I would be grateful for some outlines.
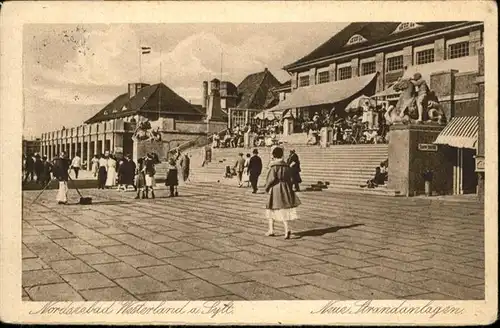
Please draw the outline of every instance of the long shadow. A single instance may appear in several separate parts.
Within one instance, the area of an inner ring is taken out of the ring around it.
[[[100,201],[94,202],[93,200],[92,204],[85,205],[81,205],[78,203],[70,203],[65,206],[79,206],[77,205],[83,206],[102,205],[115,205],[126,204],[130,204],[130,202],[122,201]]]
[[[365,224],[351,224],[353,225],[343,226],[339,226],[324,228],[307,230],[305,231],[295,232],[293,233],[294,235],[299,237],[300,238],[306,236],[322,236],[329,233],[334,233],[340,230],[345,229],[353,228],[358,226],[362,226]]]

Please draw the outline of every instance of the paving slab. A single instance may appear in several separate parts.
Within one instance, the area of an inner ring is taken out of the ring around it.
[[[135,193],[119,193],[109,190],[86,189],[86,193],[96,201],[90,206],[58,206],[53,203],[56,190],[50,190],[41,196],[38,205],[23,207],[22,238],[24,300],[111,300],[197,300],[346,299],[480,299],[484,298],[484,204],[455,202],[451,205],[442,199],[404,198],[334,193],[303,193],[298,211],[300,219],[293,222],[293,239],[287,240],[263,236],[268,227],[264,214],[265,194],[252,195],[247,188],[193,183],[182,187],[184,197],[164,200],[164,189],[158,191],[158,199],[146,202],[134,200]],[[34,199],[36,191],[23,191],[23,197]],[[425,214],[417,209],[426,208]]]

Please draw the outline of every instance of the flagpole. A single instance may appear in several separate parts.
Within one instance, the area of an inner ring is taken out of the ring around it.
[[[142,83],[142,54],[143,50],[142,49],[141,42],[138,44],[140,44],[139,59],[139,83],[143,84]]]
[[[158,115],[158,120],[160,119],[161,103],[161,92],[162,74],[162,51],[160,48],[160,75],[159,92],[159,98]]]

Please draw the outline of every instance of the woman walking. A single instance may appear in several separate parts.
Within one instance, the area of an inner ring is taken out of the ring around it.
[[[291,172],[290,166],[283,160],[284,150],[280,147],[275,147],[272,152],[272,159],[266,181],[265,190],[270,194],[266,206],[266,212],[269,222],[269,231],[265,234],[268,236],[275,236],[274,231],[274,222],[277,221],[283,222],[285,235],[285,239],[290,239],[291,232],[287,223],[298,218],[296,208],[301,204],[292,187]]]

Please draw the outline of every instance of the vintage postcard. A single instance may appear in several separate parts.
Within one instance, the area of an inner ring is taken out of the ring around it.
[[[489,1],[268,2],[264,1],[96,2],[5,2],[1,8],[1,167],[1,320],[10,323],[223,324],[412,324],[487,324],[497,320],[497,137],[498,43],[497,6]]]

